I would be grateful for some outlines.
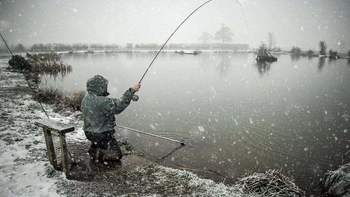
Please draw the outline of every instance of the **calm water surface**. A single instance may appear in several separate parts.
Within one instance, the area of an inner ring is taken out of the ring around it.
[[[185,139],[190,145],[179,149],[162,160],[166,165],[203,170],[213,170],[221,174],[234,177],[242,176],[246,172],[257,171],[261,172],[271,168],[280,169],[286,174],[296,179],[297,183],[311,193],[326,170],[335,169],[338,165],[349,161],[350,119],[350,63],[346,60],[329,61],[316,58],[311,59],[303,58],[296,60],[287,55],[280,56],[278,62],[268,65],[256,65],[253,54],[207,54],[203,53],[197,56],[170,54],[162,54],[155,63],[143,82],[139,101],[133,104],[118,117],[118,124],[178,139]],[[89,55],[64,55],[63,61],[73,66],[73,72],[64,77],[42,76],[42,86],[58,88],[68,94],[75,91],[84,90],[87,79],[98,73],[110,80],[109,89],[112,96],[119,96],[129,87],[137,82],[154,54],[91,54]],[[154,159],[164,157],[178,145],[157,139],[138,135],[130,132],[120,131],[121,135],[128,138],[138,150],[142,150],[149,157]]]

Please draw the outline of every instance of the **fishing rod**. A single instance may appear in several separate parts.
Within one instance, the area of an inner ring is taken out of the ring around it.
[[[178,30],[191,16],[201,8],[212,1],[214,0],[207,0],[207,1],[203,3],[191,12],[176,28],[167,39],[163,44],[160,49],[159,49],[154,57],[143,74],[138,83],[141,84],[141,83],[144,78],[155,61],[168,42]],[[239,0],[236,0],[236,1],[239,5],[239,6],[243,7]],[[246,20],[246,18],[245,20],[245,23],[247,27]]]
[[[171,138],[165,137],[158,135],[150,133],[149,133],[135,129],[119,125],[116,126],[116,127],[124,129],[138,133],[145,135],[151,136],[153,137],[162,139],[176,143],[178,143],[182,146],[186,145],[185,144],[184,142],[177,140]]]
[[[153,58],[143,74],[138,82],[138,84],[141,84],[144,78],[159,55],[169,41],[173,36],[186,21],[196,12],[201,8],[212,1],[214,0],[207,0],[195,9],[189,14],[187,16],[175,29],[170,35],[167,39],[162,45],[160,49],[158,50],[156,54]],[[127,129],[127,130],[139,133],[146,135],[163,139],[177,143],[180,143],[182,146],[186,144],[185,143],[180,141],[165,137],[149,133],[148,133],[134,129],[122,126],[118,126],[116,127]],[[133,95],[132,100],[134,101],[138,101],[139,97],[137,95]]]
[[[154,57],[143,74],[138,83],[141,84],[141,83],[144,78],[155,61],[168,42],[178,30],[194,13],[204,6],[214,0],[209,0],[203,3],[191,12],[176,28],[167,39],[163,44],[160,49],[159,49]]]
[[[0,31],[0,35],[7,49],[11,55],[11,56],[15,56],[14,55],[7,43],[3,36],[1,32]]]
[[[0,36],[8,51],[11,55],[13,59],[15,56],[13,52],[12,52],[5,39],[1,32],[0,31]],[[27,78],[26,77],[24,72],[19,72],[22,73],[27,84],[29,88],[32,92],[33,94],[37,94],[36,93],[34,89],[30,84]],[[48,119],[50,119],[50,118],[47,112],[43,106],[40,100],[38,100],[40,106],[42,110]],[[18,56],[22,58],[24,57]]]

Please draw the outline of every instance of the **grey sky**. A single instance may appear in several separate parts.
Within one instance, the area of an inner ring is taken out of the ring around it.
[[[0,0],[0,27],[12,44],[20,42],[27,45],[37,43],[109,43],[124,44],[128,42],[139,43],[162,43],[185,16],[205,0],[73,0]],[[198,38],[202,32],[208,32],[212,34],[223,24],[229,26],[235,34],[233,42],[240,43],[247,43],[254,48],[267,38],[267,32],[273,32],[276,38],[277,45],[286,48],[296,45],[306,48],[318,48],[318,40],[326,40],[329,47],[339,50],[338,41],[345,43],[346,49],[350,49],[350,0],[239,0],[243,7],[238,4],[236,0],[214,0],[192,17],[174,37],[170,42],[198,42]]]

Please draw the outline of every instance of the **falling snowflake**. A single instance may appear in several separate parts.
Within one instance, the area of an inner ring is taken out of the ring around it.
[[[200,132],[204,132],[205,130],[203,126],[198,126],[198,129]]]
[[[152,124],[148,125],[154,130],[157,128]]]

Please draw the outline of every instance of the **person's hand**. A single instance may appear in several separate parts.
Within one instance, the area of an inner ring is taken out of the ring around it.
[[[139,91],[139,90],[141,86],[141,84],[139,83],[131,87],[135,92]]]

